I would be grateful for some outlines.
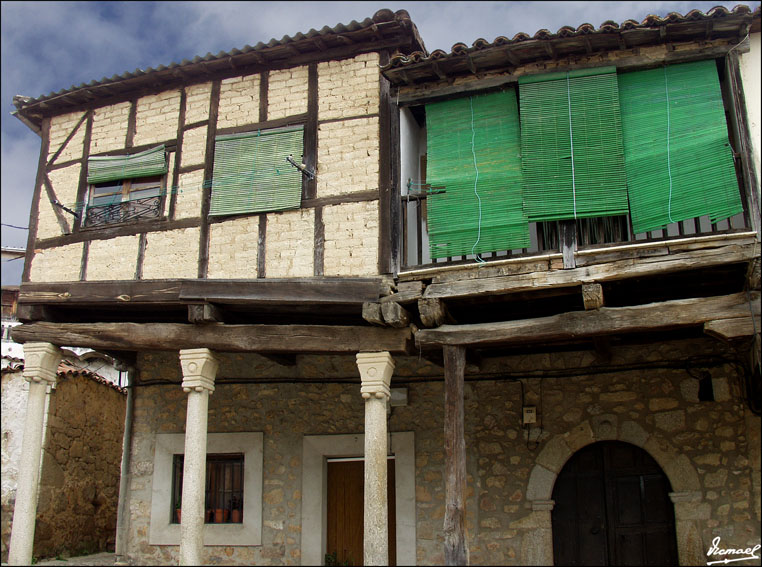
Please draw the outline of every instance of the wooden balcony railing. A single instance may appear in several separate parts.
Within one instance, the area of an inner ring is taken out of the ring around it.
[[[633,234],[629,215],[561,221],[530,223],[530,247],[516,250],[502,250],[481,254],[481,258],[486,261],[535,255],[545,253],[563,252],[563,242],[571,243],[578,250],[614,244],[667,240],[674,238],[748,230],[750,224],[744,214],[740,213],[728,219],[712,224],[708,215],[670,224],[666,228],[645,233]],[[431,259],[429,252],[429,245],[426,224],[427,212],[426,207],[427,193],[405,195],[401,196],[402,248],[402,269],[420,268],[472,262],[476,259],[473,255]]]

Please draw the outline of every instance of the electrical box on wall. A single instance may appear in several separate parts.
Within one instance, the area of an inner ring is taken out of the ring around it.
[[[533,424],[536,423],[536,406],[523,406],[523,416],[522,421],[523,425]]]

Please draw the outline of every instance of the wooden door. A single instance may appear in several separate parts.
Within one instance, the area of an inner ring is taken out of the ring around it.
[[[363,565],[364,483],[364,460],[347,460],[345,461],[327,461],[327,528],[326,551],[328,555],[336,554],[336,565]],[[387,462],[388,493],[389,565],[396,565],[396,552],[395,481],[394,460],[390,458]]]
[[[668,495],[671,490],[669,482],[658,464],[643,450],[630,444],[618,442],[599,442],[584,448],[575,454],[562,469],[555,484],[552,498],[555,502],[552,514],[554,561],[556,565],[677,565],[677,554],[673,507]]]

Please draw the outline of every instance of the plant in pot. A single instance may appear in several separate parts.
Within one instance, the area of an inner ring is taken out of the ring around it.
[[[237,496],[233,496],[231,503],[231,523],[240,523],[242,520],[242,500]]]
[[[175,504],[175,510],[177,523],[180,524],[181,522],[181,498],[179,495],[176,499]]]

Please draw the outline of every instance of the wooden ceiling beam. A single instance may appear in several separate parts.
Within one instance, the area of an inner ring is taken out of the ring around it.
[[[74,346],[97,349],[140,351],[149,350],[178,351],[182,349],[205,348],[221,352],[247,352],[289,354],[327,353],[342,354],[385,351],[395,354],[408,354],[412,352],[412,332],[409,327],[400,329],[373,327],[318,325],[229,325],[217,323],[202,325],[167,323],[63,323],[36,322],[13,327],[13,338],[18,342],[47,342],[61,346]]]
[[[589,338],[625,333],[675,329],[685,327],[702,325],[713,320],[749,319],[750,307],[759,318],[760,306],[760,292],[754,291],[748,299],[745,292],[724,296],[675,300],[636,306],[569,312],[553,316],[511,321],[462,325],[444,325],[438,328],[421,330],[416,333],[416,345],[421,348],[445,345],[466,345],[470,347],[477,347]]]

